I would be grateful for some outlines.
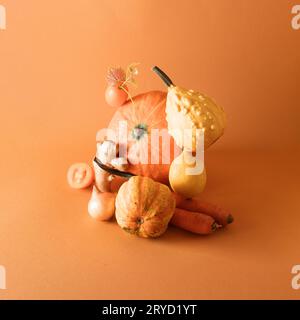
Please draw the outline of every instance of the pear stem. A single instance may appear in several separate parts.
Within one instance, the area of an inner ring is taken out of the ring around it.
[[[162,80],[168,87],[170,86],[174,86],[173,82],[172,81],[166,74],[166,73],[162,71],[159,67],[155,66],[152,69]]]

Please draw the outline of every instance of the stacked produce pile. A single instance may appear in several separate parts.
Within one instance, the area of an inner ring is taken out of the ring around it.
[[[226,120],[224,111],[213,100],[201,93],[175,86],[168,76],[157,67],[152,68],[168,86],[168,93],[157,91],[150,92],[131,97],[127,86],[135,84],[135,77],[138,73],[137,64],[132,64],[124,71],[120,68],[111,68],[107,75],[108,85],[105,95],[108,104],[118,108],[109,125],[106,133],[98,137],[96,154],[92,167],[84,163],[78,163],[71,166],[68,172],[68,180],[71,187],[79,189],[94,186],[88,206],[88,213],[97,220],[106,221],[115,217],[118,224],[123,230],[141,237],[158,237],[166,231],[169,224],[197,234],[209,234],[233,222],[233,218],[230,213],[217,206],[205,202],[197,197],[204,190],[206,182],[206,173],[202,152],[221,137],[224,131]],[[152,129],[165,130],[165,137],[171,144],[166,147],[159,143],[153,147],[149,140]],[[123,123],[126,123],[126,134],[121,133]],[[166,149],[171,152],[165,154]],[[149,161],[156,157],[156,161]],[[176,149],[180,154],[176,154]]]

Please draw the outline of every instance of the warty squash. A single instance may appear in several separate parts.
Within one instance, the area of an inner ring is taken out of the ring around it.
[[[174,85],[170,79],[162,70],[154,66],[153,71],[158,74],[168,87],[168,92],[166,105],[166,109],[168,128],[170,135],[172,135],[177,145],[182,148],[195,152],[197,148],[197,143],[202,141],[199,139],[204,136],[204,148],[206,149],[223,135],[226,122],[225,111],[210,98],[203,94],[193,90],[187,90],[181,87]],[[188,138],[193,141],[187,141]]]

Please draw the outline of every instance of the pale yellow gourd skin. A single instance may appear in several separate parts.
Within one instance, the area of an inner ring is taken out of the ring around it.
[[[161,235],[166,231],[169,222],[175,210],[175,199],[170,189],[165,185],[157,182],[147,177],[135,176],[131,178],[120,187],[116,200],[116,218],[117,222],[122,229],[128,232],[145,238],[152,237],[157,237]]]
[[[169,86],[166,105],[166,110],[169,134],[173,137],[177,145],[182,148],[190,147],[191,151],[196,151],[197,139],[196,129],[202,129],[204,132],[204,148],[206,149],[223,135],[226,123],[226,118],[224,110],[219,106],[210,98],[200,93],[193,90],[189,90],[176,86]],[[187,135],[187,130],[183,129],[189,129],[193,130],[192,136],[192,140],[189,145],[187,145],[183,135]]]
[[[206,183],[206,171],[204,167],[202,172],[195,175],[191,175],[187,169],[191,169],[195,167],[195,164],[190,164],[185,161],[184,155],[185,151],[184,150],[171,164],[169,174],[169,181],[172,189],[176,193],[187,198],[192,198],[199,195],[204,190]]]

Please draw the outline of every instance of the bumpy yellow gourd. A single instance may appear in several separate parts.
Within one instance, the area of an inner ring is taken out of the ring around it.
[[[168,130],[178,146],[192,151],[196,151],[197,143],[201,143],[200,137],[204,134],[204,148],[207,148],[223,135],[226,122],[225,111],[210,98],[203,94],[192,90],[188,90],[174,85],[168,76],[161,70],[157,67],[152,68],[168,86],[168,92],[166,106],[166,117],[168,124]]]

